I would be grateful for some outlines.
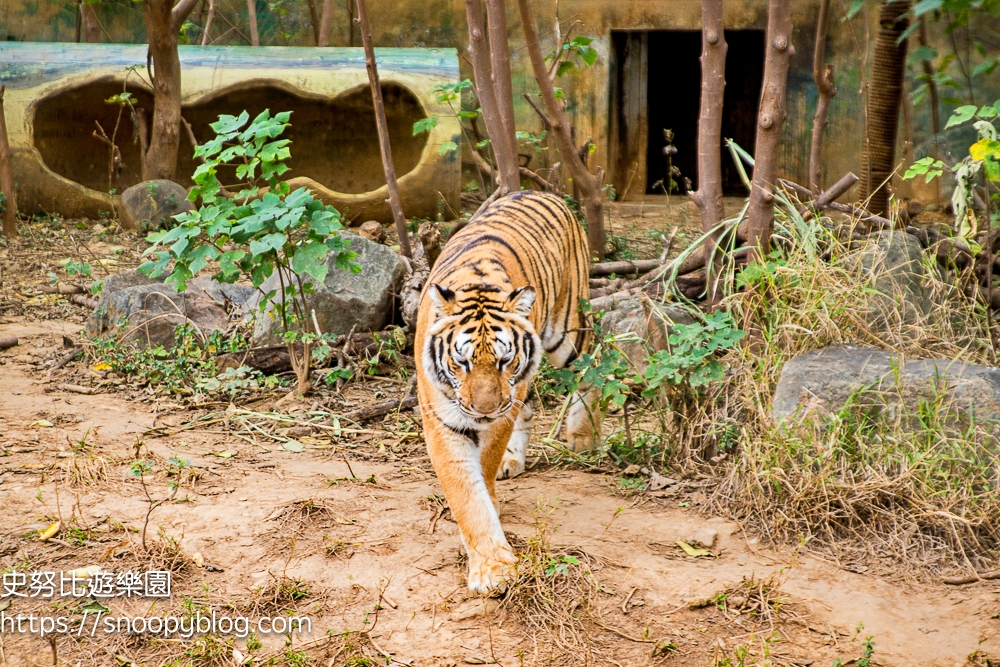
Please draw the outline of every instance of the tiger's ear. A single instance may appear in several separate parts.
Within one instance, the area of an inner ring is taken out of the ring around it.
[[[527,318],[535,301],[537,294],[535,288],[528,286],[524,286],[511,291],[503,308],[506,310]]]
[[[432,302],[435,319],[453,314],[455,306],[455,292],[437,283],[429,285],[428,294]]]

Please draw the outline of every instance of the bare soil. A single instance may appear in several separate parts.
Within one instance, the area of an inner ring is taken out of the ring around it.
[[[863,638],[874,637],[873,665],[993,665],[986,656],[1000,655],[998,585],[987,581],[961,587],[889,581],[840,568],[803,548],[765,548],[733,521],[701,512],[703,481],[687,480],[665,492],[625,491],[615,467],[554,462],[542,448],[529,451],[529,469],[520,477],[499,484],[504,525],[516,544],[526,545],[548,526],[552,553],[585,553],[598,591],[585,601],[558,595],[559,572],[552,573],[554,620],[525,617],[509,599],[486,603],[466,590],[459,537],[425,453],[416,413],[391,414],[382,421],[331,429],[263,429],[257,437],[235,426],[235,410],[280,411],[291,419],[402,395],[406,383],[385,377],[348,385],[341,397],[274,406],[281,393],[263,393],[232,408],[225,401],[195,405],[178,397],[131,389],[78,361],[50,374],[52,364],[65,355],[63,335],[79,341],[85,310],[61,297],[25,296],[46,281],[54,259],[75,251],[65,235],[39,233],[0,250],[0,338],[17,335],[21,344],[0,354],[0,572],[64,571],[96,565],[108,570],[173,569],[173,596],[167,600],[117,598],[107,603],[113,616],[146,616],[206,610],[257,617],[293,613],[311,618],[311,635],[265,635],[253,655],[270,664],[361,665],[551,664],[684,665],[829,665],[837,658],[848,664],[863,657]],[[233,665],[233,646],[201,640],[60,634],[53,643],[30,635],[0,632],[0,665]],[[0,598],[2,613],[73,614],[80,601]],[[120,269],[135,261],[134,242],[87,240],[94,257],[120,257]],[[711,556],[689,557],[676,543],[705,527],[719,532]],[[678,223],[645,225],[643,208],[622,215],[622,227],[654,239],[646,256],[659,254],[654,235]],[[81,394],[58,387],[88,375],[95,394]],[[154,462],[154,471],[140,479],[130,471],[136,457]],[[63,529],[54,540],[40,541],[37,532],[58,519]],[[542,406],[535,426],[538,440],[554,419]],[[180,474],[169,476],[170,459],[190,462]],[[300,452],[283,448],[276,436],[302,444]],[[660,221],[676,213],[656,211]]]

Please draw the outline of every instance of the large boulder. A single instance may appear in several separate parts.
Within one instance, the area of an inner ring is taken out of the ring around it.
[[[176,214],[194,209],[193,203],[187,200],[187,190],[180,185],[168,180],[150,180],[135,185],[125,190],[120,197],[118,213],[121,225],[124,229],[153,230],[172,225],[171,218]]]
[[[193,290],[179,293],[170,286],[163,284],[151,284],[125,288],[112,293],[104,301],[105,305],[96,310],[88,321],[87,332],[89,336],[116,335],[121,342],[134,342],[142,346],[157,346],[172,347],[175,341],[175,328],[185,322],[206,337],[213,331],[227,329],[229,322],[229,317],[225,308],[199,290]]]
[[[893,328],[899,323],[914,324],[929,313],[932,306],[929,296],[929,291],[924,285],[926,270],[922,261],[922,248],[918,239],[912,235],[901,231],[885,230],[868,235],[866,247],[842,260],[845,267],[858,271],[877,293],[873,298],[868,316],[870,325],[873,330]]]
[[[669,336],[674,324],[690,324],[694,321],[690,314],[678,306],[666,306],[652,302],[649,298],[643,295],[628,295],[623,293],[596,298],[590,302],[591,312],[596,315],[603,313],[600,322],[602,333],[615,335],[630,333],[635,333],[638,340],[618,343],[620,348],[640,373],[645,371],[649,355],[658,350],[666,349]]]
[[[900,401],[913,408],[922,400],[936,400],[946,393],[946,402],[955,413],[972,415],[981,420],[1000,420],[1000,369],[940,359],[922,360],[906,360],[890,352],[844,345],[829,347],[798,355],[784,364],[772,401],[772,412],[775,420],[779,421],[794,417],[822,416],[838,412],[850,401],[862,404],[898,405]]]
[[[230,319],[229,313],[238,309],[242,313],[248,313],[257,292],[251,287],[218,283],[207,276],[200,276],[190,281],[185,292],[180,294],[171,286],[150,278],[135,269],[110,276],[104,280],[100,299],[86,326],[87,335],[91,337],[115,335],[124,341],[133,341],[143,345],[171,347],[175,340],[174,331],[179,324],[187,322],[207,337],[212,331],[227,329]]]
[[[349,249],[357,254],[356,260],[363,270],[356,274],[336,268],[334,255],[327,257],[328,274],[322,283],[311,278],[315,292],[307,296],[308,308],[316,312],[316,320],[322,332],[335,335],[346,334],[356,327],[357,331],[376,331],[381,329],[391,320],[394,295],[398,294],[405,274],[405,264],[395,251],[370,239],[348,233],[351,243]],[[253,341],[255,346],[279,342],[282,334],[282,325],[275,312],[274,304],[268,304],[264,313],[257,314]],[[275,272],[261,287],[261,292],[280,291],[280,276]]]

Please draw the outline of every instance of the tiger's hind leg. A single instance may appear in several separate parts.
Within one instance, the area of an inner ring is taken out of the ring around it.
[[[505,479],[512,478],[522,473],[525,469],[525,459],[527,446],[531,436],[533,411],[530,403],[525,401],[516,420],[499,469],[497,473],[497,479]]]
[[[581,387],[573,395],[569,408],[566,423],[566,439],[570,449],[575,452],[582,452],[592,449],[600,443],[600,435],[602,415],[598,405],[600,390],[594,387]]]

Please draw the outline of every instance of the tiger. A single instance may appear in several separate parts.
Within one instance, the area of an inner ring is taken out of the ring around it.
[[[425,283],[418,306],[414,348],[418,400],[430,459],[459,528],[468,559],[467,587],[477,593],[495,592],[504,587],[517,558],[502,529],[494,481],[523,473],[533,414],[527,394],[544,352],[553,368],[563,368],[591,348],[593,333],[581,304],[589,297],[590,252],[584,230],[562,199],[550,194],[522,190],[499,198],[448,240]],[[566,416],[565,439],[573,451],[590,450],[599,437],[600,416],[595,411],[599,392],[582,385],[572,397]]]

